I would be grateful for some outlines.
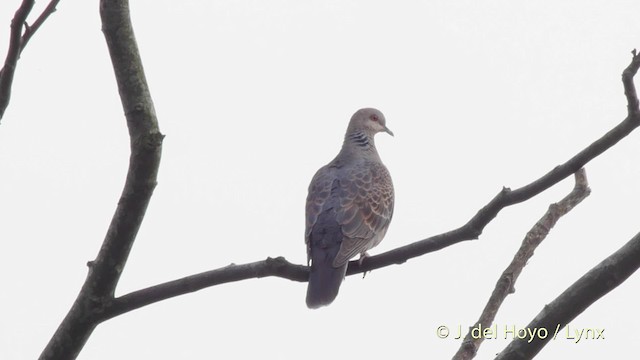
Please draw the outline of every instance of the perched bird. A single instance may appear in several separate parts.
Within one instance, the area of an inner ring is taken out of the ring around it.
[[[384,237],[392,217],[394,204],[394,191],[390,174],[380,159],[374,143],[374,135],[380,132],[386,132],[393,136],[392,132],[387,128],[384,115],[378,110],[371,108],[359,109],[352,117],[347,129],[341,151],[330,163],[319,169],[311,181],[306,202],[306,223],[305,240],[307,247],[307,258],[311,263],[311,267],[306,298],[308,308],[316,308],[330,304],[336,297],[345,274],[349,260],[359,253],[362,260],[366,255],[366,251],[378,245]]]

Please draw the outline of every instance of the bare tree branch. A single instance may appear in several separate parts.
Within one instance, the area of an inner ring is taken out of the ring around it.
[[[39,359],[75,359],[96,326],[104,320],[103,309],[112,301],[115,289],[144,216],[155,186],[160,162],[163,136],[160,132],[153,104],[145,77],[141,60],[130,19],[128,0],[101,0],[100,11],[104,33],[114,70],[130,136],[131,154],[127,177],[121,197],[101,248],[95,260],[89,263],[89,274],[72,307],[41,355]]]
[[[16,12],[12,21],[11,26],[9,46],[4,65],[0,72],[0,121],[2,118],[10,100],[14,75],[18,60],[27,43],[44,22],[52,13],[56,11],[56,7],[60,0],[52,0],[30,28],[26,23],[26,19],[34,6],[35,0],[23,0],[22,4]],[[25,28],[24,35],[22,32],[23,24]]]
[[[629,116],[633,116],[637,117],[640,111],[639,106],[639,102],[634,84],[633,79],[638,69],[637,63],[634,67],[633,61],[631,65],[630,65],[623,71],[622,78],[623,83],[628,105],[627,104]],[[636,49],[632,50],[633,59],[638,58],[638,54]]]
[[[26,19],[33,7],[35,0],[24,0],[16,12],[11,23],[10,40],[7,54],[4,65],[0,73],[0,118],[1,120],[9,103],[11,94],[11,88],[15,71],[21,50],[21,37],[23,24],[26,22]]]
[[[216,285],[254,278],[260,278],[274,276],[301,282],[308,281],[309,270],[307,266],[292,264],[282,257],[278,257],[241,265],[232,264],[223,268],[213,270],[193,275],[133,292],[117,298],[106,308],[104,314],[108,319],[153,303],[173,297],[193,292]]]
[[[37,19],[33,23],[31,26],[27,26],[25,22],[25,31],[22,37],[20,45],[20,54],[22,52],[31,38],[47,19],[48,17],[56,11],[56,7],[61,0],[51,0]]]
[[[584,169],[582,168],[575,173],[575,185],[572,191],[558,203],[552,204],[543,216],[527,234],[515,256],[499,278],[493,291],[479,319],[470,329],[463,341],[458,351],[454,356],[453,360],[468,360],[474,358],[484,338],[483,336],[473,336],[471,329],[482,327],[487,328],[491,326],[500,307],[507,296],[515,291],[515,282],[538,246],[547,236],[559,219],[570,211],[590,194],[590,191]]]
[[[551,340],[561,336],[560,331],[570,322],[596,301],[622,283],[640,267],[640,232],[630,240],[630,241],[617,251],[608,257],[584,275],[549,304],[544,306],[540,313],[527,325],[526,329],[546,329],[548,333],[547,337],[536,336],[532,339],[514,339],[496,358],[496,360],[510,360],[531,359]]]
[[[406,245],[365,259],[361,265],[358,261],[350,261],[346,275],[353,275],[395,264],[401,264],[408,260],[466,240],[477,239],[486,225],[505,207],[525,201],[538,194],[576,172],[587,163],[617,143],[640,125],[640,111],[630,111],[626,119],[593,143],[563,164],[558,166],[540,178],[529,184],[513,191],[506,187],[464,225],[457,229]],[[159,301],[200,290],[211,286],[254,278],[273,276],[301,282],[307,281],[309,268],[305,266],[293,264],[281,257],[240,265],[233,265],[193,275],[139,290],[117,298],[104,309],[106,317],[113,317]],[[640,57],[634,53],[631,64],[623,71],[623,82],[628,99],[630,103],[636,102],[633,78],[640,67]]]

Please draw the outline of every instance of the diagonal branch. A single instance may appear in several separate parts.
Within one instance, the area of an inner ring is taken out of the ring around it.
[[[567,324],[595,302],[622,283],[640,267],[640,233],[638,233],[628,243],[590,270],[549,304],[544,306],[540,313],[527,325],[526,329],[546,329],[548,333],[547,337],[536,336],[532,338],[514,340],[497,356],[495,360],[518,360],[531,359],[551,340],[561,336],[560,332]]]
[[[357,274],[395,264],[401,264],[410,259],[468,240],[477,239],[486,225],[505,207],[526,201],[559,182],[577,171],[590,161],[617,143],[640,125],[640,111],[629,111],[627,118],[593,143],[563,164],[558,166],[540,178],[531,183],[513,191],[505,187],[497,195],[463,226],[457,229],[406,245],[365,259],[361,265],[358,261],[350,261],[346,275]],[[240,265],[231,265],[226,267],[189,276],[136,291],[117,298],[105,308],[105,316],[110,318],[162,300],[189,293],[208,287],[225,283],[269,276],[273,276],[303,282],[308,280],[308,267],[291,263],[281,257]],[[631,63],[623,73],[623,82],[629,103],[637,103],[637,100],[633,78],[640,67],[640,56],[634,53]]]
[[[566,214],[589,195],[590,191],[584,169],[580,169],[575,174],[575,186],[569,194],[556,204],[552,204],[544,215],[527,234],[515,256],[500,277],[479,319],[470,329],[453,359],[458,360],[468,360],[474,358],[484,338],[483,336],[472,336],[471,329],[481,328],[487,328],[491,326],[500,307],[507,296],[515,291],[515,282],[538,246],[544,240],[560,218]]]
[[[155,186],[160,162],[163,135],[160,133],[153,103],[151,98],[130,19],[128,0],[101,0],[100,11],[104,33],[109,51],[129,132],[131,152],[128,172],[124,188],[101,248],[95,260],[89,263],[89,274],[72,307],[41,355],[39,359],[75,359],[97,325],[105,320],[103,313],[106,306],[112,301],[116,287],[143,219]]]
[[[26,20],[34,5],[35,0],[23,0],[22,4],[16,12],[12,20],[11,26],[9,46],[3,67],[0,71],[0,119],[2,119],[10,100],[11,94],[11,89],[18,60],[27,43],[44,22],[52,13],[56,11],[56,7],[60,0],[52,0],[43,11],[31,27],[26,24]],[[25,28],[24,35],[22,32],[23,25]]]
[[[412,258],[447,247],[462,241],[477,239],[486,225],[504,208],[530,199],[574,173],[628,135],[640,125],[640,113],[637,109],[638,101],[634,84],[633,78],[640,67],[640,56],[634,51],[631,63],[623,72],[622,76],[624,88],[627,95],[629,112],[627,117],[622,122],[584,149],[563,164],[556,167],[540,178],[529,184],[515,190],[504,188],[485,206],[478,211],[476,215],[460,228],[416,242],[395,249],[378,255],[366,258],[361,266],[356,260],[349,263],[347,274],[359,273],[395,264],[400,264]]]

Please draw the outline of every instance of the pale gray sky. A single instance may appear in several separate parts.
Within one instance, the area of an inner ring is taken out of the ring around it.
[[[132,1],[134,25],[165,141],[159,183],[119,287],[119,294],[221,266],[279,256],[300,264],[305,261],[303,213],[307,186],[315,170],[336,156],[350,115],[360,107],[375,107],[384,112],[395,137],[377,136],[377,146],[394,180],[397,195],[394,219],[384,241],[373,255],[462,225],[504,186],[516,188],[533,180],[582,149],[624,118],[626,110],[620,75],[640,41],[639,3],[635,1],[404,1],[147,1]],[[68,310],[86,276],[86,262],[97,254],[122,187],[128,160],[128,134],[99,20],[97,1],[64,0],[24,52],[16,74],[12,101],[0,125],[0,280],[0,359],[36,358]],[[532,200],[503,210],[478,239],[360,277],[348,277],[332,306],[311,312],[303,303],[307,284],[272,278],[223,285],[152,305],[99,325],[79,359],[190,358],[341,359],[346,357],[424,359],[451,358],[460,342],[435,336],[438,325],[466,327],[476,321],[497,279],[525,235],[550,204],[562,198],[574,185],[569,179]],[[593,194],[560,222],[522,273],[513,296],[508,297],[495,322],[500,326],[524,326],[549,302],[595,264],[627,242],[640,228],[636,210],[640,195],[640,135],[636,132],[586,167]],[[606,339],[575,344],[565,338],[551,342],[538,357],[595,359],[635,354],[640,278],[636,275],[573,321],[572,328],[604,328]],[[13,0],[0,4],[0,50],[5,53],[11,16],[21,1]],[[506,339],[484,341],[478,359],[490,358],[506,346]],[[46,4],[39,0],[34,15]]]

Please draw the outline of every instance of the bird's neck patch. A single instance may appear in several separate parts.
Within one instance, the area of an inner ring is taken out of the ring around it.
[[[363,148],[367,148],[371,146],[370,140],[371,140],[369,136],[363,132],[359,131],[349,134],[347,137],[350,142],[358,146]]]

